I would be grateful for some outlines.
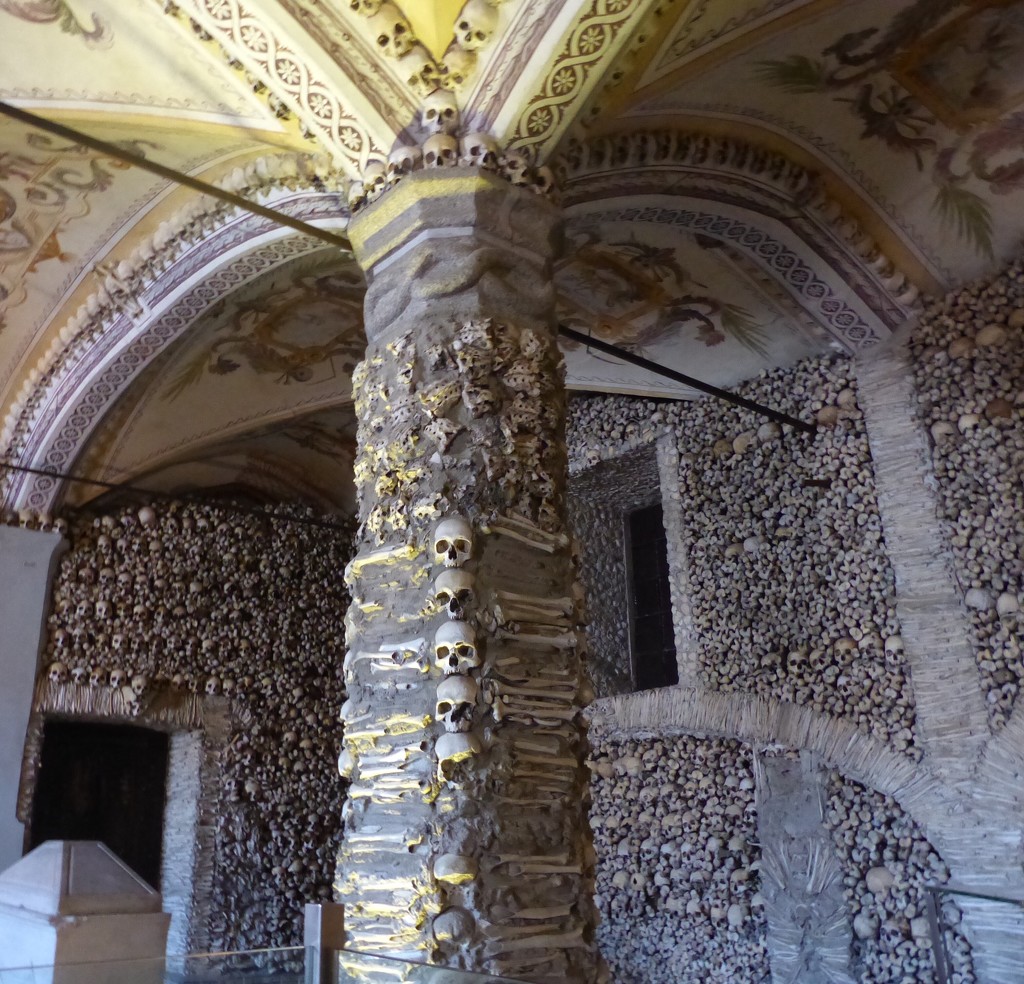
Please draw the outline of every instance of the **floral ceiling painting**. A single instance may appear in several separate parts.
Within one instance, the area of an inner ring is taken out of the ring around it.
[[[822,345],[820,338],[796,305],[737,252],[717,239],[625,223],[583,221],[570,224],[565,258],[556,266],[560,323],[719,386],[739,378],[754,365],[772,364],[799,349],[809,351]],[[679,394],[679,387],[563,339],[570,388],[583,389],[607,385],[628,393]]]
[[[657,97],[645,107],[743,119],[814,151],[873,204],[893,232],[912,248],[940,282],[955,283],[981,272],[998,258],[1007,256],[1018,246],[1014,215],[1024,204],[1024,8],[1021,0],[863,0],[857,3],[824,6],[819,14],[785,31],[771,32],[751,45],[740,64],[723,65],[668,96]]]
[[[33,132],[19,126],[8,125],[4,127],[6,149],[0,149],[0,333],[8,323],[14,309],[26,301],[30,287],[30,276],[39,272],[45,263],[51,266],[64,264],[77,258],[66,246],[71,225],[91,214],[96,197],[112,188],[119,173],[129,168],[122,162],[40,132]],[[144,156],[158,146],[150,141],[121,139],[117,144],[124,149]]]

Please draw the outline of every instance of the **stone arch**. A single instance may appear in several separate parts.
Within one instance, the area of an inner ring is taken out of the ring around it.
[[[939,779],[928,768],[860,731],[852,722],[813,711],[808,707],[752,694],[737,694],[679,687],[600,700],[587,711],[594,728],[616,732],[686,733],[734,739],[756,746],[780,746],[813,750],[831,767],[870,788],[893,797],[922,827],[929,830],[935,817],[947,814],[952,801]]]
[[[749,259],[755,268],[775,281],[824,329],[851,352],[887,337],[919,308],[919,290],[827,190],[819,175],[778,153],[749,142],[699,132],[667,129],[628,134],[615,134],[569,144],[560,164],[569,221],[602,218],[662,223],[721,242]]]
[[[133,255],[136,264],[122,264],[69,320],[57,343],[28,375],[0,432],[0,451],[7,460],[45,471],[69,471],[105,414],[151,361],[179,338],[222,297],[287,262],[324,249],[322,243],[257,216],[216,206],[206,212],[194,206],[186,210]],[[344,225],[348,211],[316,180],[297,182],[292,174],[263,201],[304,221]],[[0,481],[0,504],[9,509],[51,513],[63,496],[64,481],[49,476],[8,472]]]

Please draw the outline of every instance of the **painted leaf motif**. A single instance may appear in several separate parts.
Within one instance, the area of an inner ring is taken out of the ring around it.
[[[994,259],[993,232],[993,221],[989,204],[977,194],[959,185],[948,183],[939,186],[933,206],[933,211],[937,214],[944,225],[953,229],[959,238],[990,259]]]
[[[768,351],[765,342],[765,333],[763,328],[757,324],[747,310],[735,304],[727,303],[722,305],[720,316],[721,329],[740,344],[767,359]]]
[[[829,80],[824,62],[801,55],[792,55],[786,58],[775,60],[765,60],[758,63],[757,76],[761,82],[794,94],[805,94],[826,91],[829,87]]]
[[[208,360],[208,353],[204,350],[197,353],[195,357],[186,363],[170,383],[163,395],[164,401],[172,401],[176,399],[187,389],[199,382],[207,366]]]

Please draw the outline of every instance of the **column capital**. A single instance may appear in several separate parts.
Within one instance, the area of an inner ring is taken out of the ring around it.
[[[561,246],[561,210],[536,192],[513,186],[493,173],[478,167],[458,167],[412,173],[387,193],[355,216],[348,229],[354,252],[367,277],[366,329],[369,338],[378,337],[398,320],[429,317],[442,305],[448,316],[483,317],[549,324],[553,313],[552,262]]]

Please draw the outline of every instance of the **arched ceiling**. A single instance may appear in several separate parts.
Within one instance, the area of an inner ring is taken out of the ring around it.
[[[983,273],[1015,252],[1023,229],[1024,3],[1005,0],[449,0],[319,2],[304,0],[0,0],[0,99],[343,233],[352,183],[398,149],[422,144],[440,113],[456,136],[480,133],[555,170],[560,183],[569,246],[556,271],[561,319],[718,385],[731,385],[765,368],[831,349],[854,352],[883,339],[915,312],[921,297]],[[251,484],[346,508],[346,451],[352,440],[349,372],[361,349],[361,279],[350,255],[19,123],[1,120],[0,139],[0,456],[25,465],[178,489],[194,484]],[[684,396],[680,388],[581,348],[565,345],[570,385],[577,389]],[[89,499],[94,491],[40,476],[0,478],[3,505],[45,510]]]

